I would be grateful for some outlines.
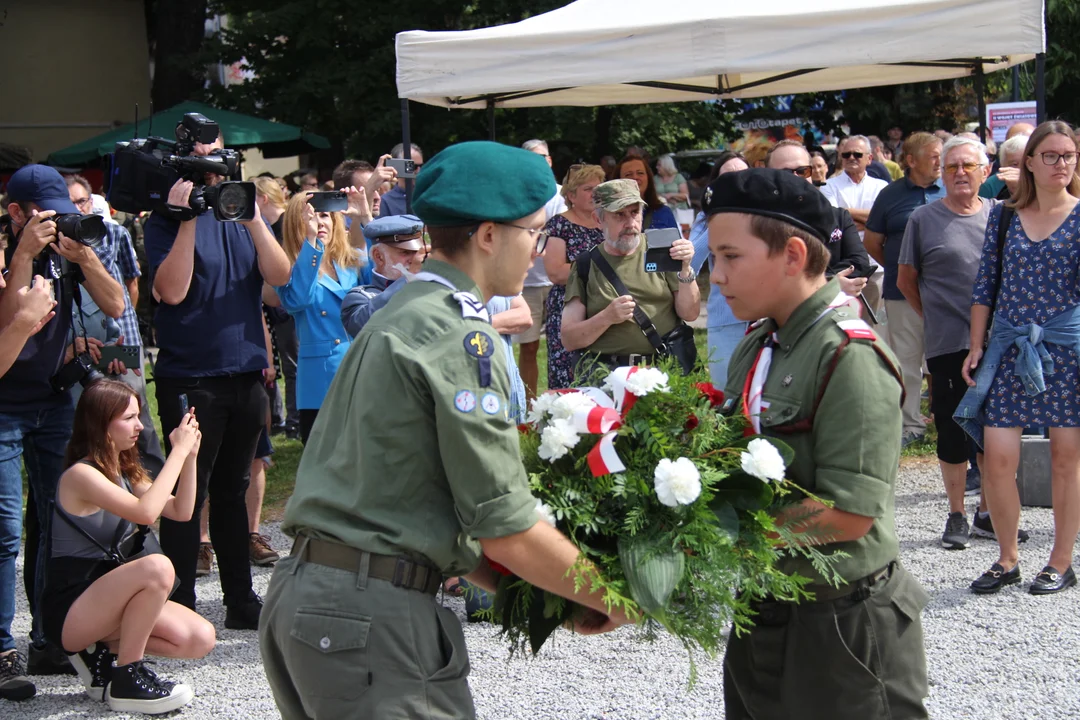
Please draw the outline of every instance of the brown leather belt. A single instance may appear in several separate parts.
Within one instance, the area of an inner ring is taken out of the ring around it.
[[[363,551],[352,547],[299,534],[292,547],[291,555],[296,555],[302,561],[355,573],[360,573],[365,565],[367,577],[387,581],[396,587],[418,591],[435,596],[442,584],[443,576],[439,569],[416,561],[408,557],[385,555]]]

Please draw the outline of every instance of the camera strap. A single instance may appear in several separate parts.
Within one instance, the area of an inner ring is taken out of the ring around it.
[[[595,265],[613,287],[619,296],[632,296],[628,289],[599,250],[601,246],[597,245],[590,250],[587,255],[591,263]],[[646,338],[658,353],[665,353],[668,349],[652,320],[635,301],[633,313],[633,318]],[[587,283],[583,288],[583,293],[587,294]]]

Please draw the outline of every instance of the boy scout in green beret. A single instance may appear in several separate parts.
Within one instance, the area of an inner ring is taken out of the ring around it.
[[[597,612],[577,630],[595,634],[629,621],[620,613],[607,618],[600,594],[574,593],[575,547],[553,527],[539,520],[520,457],[516,425],[508,418],[509,381],[499,336],[492,330],[484,303],[489,297],[519,295],[529,266],[546,243],[544,206],[555,191],[548,163],[534,153],[489,142],[470,142],[449,147],[429,161],[418,178],[413,208],[427,224],[433,250],[422,270],[362,329],[339,368],[304,452],[282,528],[296,539],[290,556],[278,563],[267,593],[260,623],[260,646],[267,676],[283,718],[425,718],[474,718],[475,711],[467,682],[469,664],[463,633],[456,615],[434,601],[444,576],[461,576],[492,591],[496,580],[484,555],[534,584],[574,600]]]
[[[834,566],[845,582],[834,588],[803,558],[787,558],[780,569],[810,578],[815,601],[793,604],[770,598],[754,603],[757,624],[747,635],[730,637],[725,662],[725,717],[729,720],[865,720],[926,718],[927,677],[920,614],[929,597],[898,562],[898,544],[894,524],[894,493],[900,449],[902,381],[894,356],[859,316],[854,299],[842,293],[836,281],[827,282],[824,273],[830,256],[826,246],[836,222],[830,205],[821,193],[788,171],[755,169],[721,176],[704,194],[713,264],[712,278],[739,320],[760,320],[734,352],[729,368],[726,391],[728,411],[744,413],[757,432],[782,439],[796,451],[788,472],[795,483],[831,503],[829,507],[809,498],[785,514],[814,512],[810,520],[794,521],[794,528],[817,533],[822,553],[844,552]]]

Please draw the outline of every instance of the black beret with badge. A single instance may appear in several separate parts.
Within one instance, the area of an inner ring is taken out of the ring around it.
[[[809,233],[828,245],[836,226],[835,209],[818,189],[789,171],[763,168],[753,168],[744,171],[724,173],[708,186],[703,196],[702,205],[706,218],[722,212],[764,216],[780,220]]]

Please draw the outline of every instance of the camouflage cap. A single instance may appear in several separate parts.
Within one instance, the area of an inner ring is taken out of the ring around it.
[[[643,204],[637,181],[626,179],[618,179],[605,182],[596,186],[592,194],[593,199],[596,209],[605,211],[616,212],[633,204]]]

